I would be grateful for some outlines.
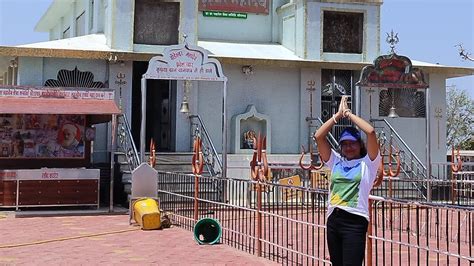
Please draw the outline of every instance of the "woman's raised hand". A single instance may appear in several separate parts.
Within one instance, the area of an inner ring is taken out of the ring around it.
[[[338,111],[337,113],[342,116],[345,109],[344,110],[344,106],[345,96],[342,96],[339,106]]]
[[[350,110],[348,106],[348,97],[347,95],[343,95],[341,99],[339,107],[338,112],[342,117],[346,111],[347,110],[351,111]]]

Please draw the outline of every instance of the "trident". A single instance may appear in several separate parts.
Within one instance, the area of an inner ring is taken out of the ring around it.
[[[192,168],[192,171],[194,175],[194,186],[195,184],[194,193],[194,220],[197,221],[198,219],[198,198],[199,184],[199,180],[198,176],[202,173],[204,164],[204,162],[202,150],[202,142],[200,137],[196,137],[193,144]]]
[[[306,153],[304,146],[305,145],[301,145],[302,149],[301,156],[299,162],[300,167],[304,170],[320,170],[324,165],[321,161],[321,164],[320,165],[316,165],[313,159],[314,158],[313,154],[314,156],[311,146],[310,149],[309,153],[310,155],[310,165],[306,166],[303,164],[303,160]]]
[[[388,176],[389,178],[389,196],[392,197],[392,181],[391,177],[395,177],[399,175],[401,163],[400,160],[400,154],[399,149],[396,149],[395,155],[396,161],[396,166],[395,171],[393,170],[392,165],[392,158],[393,152],[392,137],[390,138],[389,149],[389,153],[388,155],[389,159],[388,166],[389,168],[388,172],[385,171],[384,166],[384,158],[383,154],[385,153],[385,145],[383,148],[382,157],[379,175],[379,180],[383,179],[383,176]],[[383,175],[381,179],[380,175]],[[382,146],[381,149],[382,151]]]
[[[263,184],[260,182],[265,182],[267,177],[269,173],[268,163],[266,153],[266,137],[261,137],[260,132],[257,139],[253,138],[254,147],[254,151],[252,161],[250,162],[251,172],[251,177],[253,180],[258,182],[256,186],[257,190],[257,213],[256,217],[257,231],[256,233],[257,237],[257,254],[260,258],[262,255],[262,216],[262,190]]]
[[[149,163],[151,167],[155,168],[156,162],[156,161],[155,144],[153,138],[152,138],[150,142],[150,152]]]
[[[384,156],[382,156],[381,164],[383,175],[386,176],[395,177],[399,175],[401,163],[400,160],[400,153],[399,149],[396,148],[395,156],[396,158],[396,165],[395,172],[392,168],[392,160],[391,160],[393,153],[392,139],[390,140],[389,155],[388,153],[389,160],[388,164],[389,168],[388,172],[385,171],[384,166]],[[385,153],[385,147],[383,147],[383,153],[381,154]]]
[[[452,172],[457,173],[460,169],[461,171],[462,165],[462,160],[460,154],[460,150],[458,146],[457,151],[456,157],[454,151],[455,150],[453,145],[452,149],[451,164],[451,166]],[[455,164],[455,157],[457,161],[457,164]]]
[[[454,149],[455,151],[454,145],[452,148],[451,165],[452,174],[451,172],[452,185],[452,189],[451,187],[452,193],[452,203],[454,204],[457,197],[455,188],[456,184],[456,179],[454,174],[458,172],[462,169],[462,159],[461,159],[459,147],[457,149],[457,153],[455,157],[455,155]],[[457,163],[454,162],[457,160]]]
[[[265,181],[269,173],[268,164],[266,153],[266,137],[261,137],[260,132],[257,139],[253,138],[254,147],[254,151],[252,161],[250,162],[251,172],[251,176],[253,180],[258,181]]]
[[[192,166],[192,171],[194,175],[199,175],[201,174],[203,170],[204,162],[202,150],[202,142],[200,137],[196,137],[194,141],[193,147]]]

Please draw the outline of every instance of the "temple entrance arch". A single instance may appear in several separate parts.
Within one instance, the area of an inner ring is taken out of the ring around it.
[[[184,43],[167,47],[163,52],[163,56],[156,56],[150,59],[146,73],[142,75],[141,84],[141,116],[140,139],[140,156],[141,162],[144,162],[146,137],[147,111],[147,80],[202,81],[212,81],[223,82],[222,115],[222,159],[223,165],[222,174],[225,178],[227,167],[227,122],[226,101],[227,77],[224,76],[220,62],[213,58],[208,58],[208,52],[204,49],[198,46],[188,44],[185,39]]]

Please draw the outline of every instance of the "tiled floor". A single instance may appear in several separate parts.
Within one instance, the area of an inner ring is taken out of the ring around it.
[[[166,265],[271,265],[276,263],[232,248],[223,244],[211,245],[199,245],[194,241],[192,232],[177,227],[161,230],[144,231],[135,226],[128,225],[128,215],[96,216],[35,217],[31,218],[15,218],[14,215],[0,212],[0,265],[14,265],[18,264],[39,265],[76,265],[80,264],[93,265],[97,264],[114,265],[118,264],[137,265],[149,264]]]

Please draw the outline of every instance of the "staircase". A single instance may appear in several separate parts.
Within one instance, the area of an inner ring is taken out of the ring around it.
[[[156,162],[155,169],[160,172],[167,172],[178,173],[191,174],[191,167],[192,153],[188,152],[189,153],[183,152],[179,153],[163,152],[164,153],[158,152],[160,153],[156,153]],[[126,157],[125,153],[121,152],[116,152],[115,157],[119,170],[117,172],[121,173],[121,181],[124,188],[124,192],[129,196],[131,192],[131,182],[132,172],[129,167]],[[145,158],[149,158],[149,153],[145,153]]]
[[[390,155],[389,150],[391,146],[394,154],[396,150],[399,150],[400,166],[400,172],[398,176],[389,178],[390,177],[383,177],[389,180],[382,183],[381,187],[374,190],[374,194],[381,196],[401,199],[412,200],[425,201],[429,198],[428,191],[428,185],[427,168],[410,148],[390,123],[385,119],[372,119],[371,121],[378,135],[378,140],[385,148],[382,155],[384,157],[385,169],[388,169],[390,160],[393,168],[397,163],[395,154]]]
[[[175,193],[189,190],[190,185],[194,186],[193,179],[187,178],[177,183],[174,177],[177,175],[192,174],[191,170],[192,152],[158,152],[156,155],[156,163],[155,168],[159,173],[159,189]],[[141,164],[140,157],[132,137],[129,124],[125,115],[120,115],[118,121],[117,153],[115,151],[116,173],[121,176],[121,181],[123,185],[127,200],[131,192],[131,179],[132,171]],[[222,164],[202,121],[199,116],[195,116],[191,118],[193,131],[193,137],[200,136],[203,140],[203,151],[206,167],[203,176],[218,176],[222,171]],[[205,179],[201,181],[200,192],[207,194],[215,194],[215,198],[222,195],[220,186],[207,183],[213,183],[212,179]],[[149,158],[150,154],[146,153],[144,157]]]

